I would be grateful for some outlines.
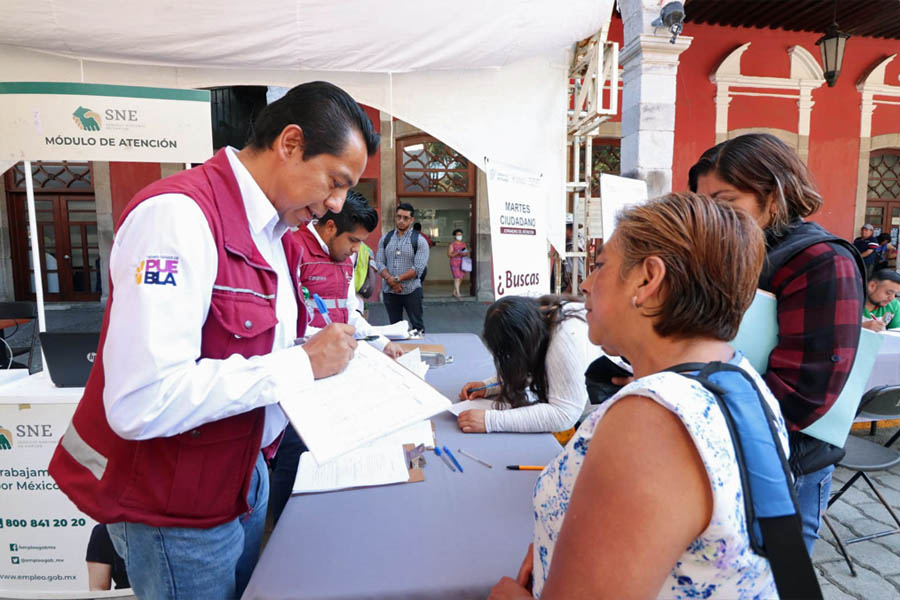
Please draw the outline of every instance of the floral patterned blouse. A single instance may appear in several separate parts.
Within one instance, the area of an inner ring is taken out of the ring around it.
[[[768,561],[753,552],[749,543],[740,475],[726,423],[714,396],[696,381],[673,372],[660,372],[634,381],[604,403],[588,417],[558,456],[543,470],[536,483],[533,502],[535,519],[534,546],[533,594],[539,598],[549,570],[555,544],[562,526],[573,488],[595,429],[609,408],[620,398],[631,395],[647,396],[679,416],[690,435],[705,466],[713,493],[713,510],[709,526],[684,552],[674,565],[658,594],[659,598],[684,599],[751,599],[778,598]],[[778,430],[786,457],[789,451],[786,430],[777,402],[749,363],[739,353],[733,361],[752,376],[778,420]]]

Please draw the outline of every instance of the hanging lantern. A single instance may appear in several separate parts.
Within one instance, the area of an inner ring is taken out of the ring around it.
[[[815,43],[819,47],[821,54],[825,79],[829,87],[834,86],[840,74],[846,42],[850,35],[840,31],[838,28],[837,23],[833,23],[829,28],[826,34]]]

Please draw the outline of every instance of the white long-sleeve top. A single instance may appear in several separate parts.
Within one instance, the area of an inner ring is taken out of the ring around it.
[[[558,432],[571,428],[583,414],[589,403],[584,374],[591,362],[602,353],[601,349],[591,344],[588,338],[588,327],[585,321],[573,316],[562,321],[552,333],[545,360],[545,367],[548,377],[548,403],[538,403],[531,392],[527,392],[532,404],[512,409],[496,410],[487,410],[485,414],[486,432]],[[584,317],[584,305],[580,303],[569,303],[564,310]],[[492,378],[484,383],[495,383],[497,378]]]
[[[105,382],[103,398],[107,419],[112,429],[123,438],[136,440],[173,436],[209,422],[216,421],[260,407],[266,407],[262,448],[274,441],[288,422],[277,401],[298,393],[315,380],[308,357],[301,346],[294,346],[298,309],[281,237],[288,231],[273,206],[230,147],[226,152],[243,197],[252,238],[261,254],[277,274],[276,309],[277,324],[271,353],[247,359],[237,354],[221,360],[200,358],[202,328],[209,312],[213,287],[217,273],[217,252],[209,225],[197,203],[182,194],[165,194],[146,199],[128,215],[117,233],[110,257],[110,274],[114,288],[103,355]],[[156,256],[173,262],[175,286],[139,283],[146,262]]]
[[[346,296],[346,307],[348,311],[348,324],[355,328],[357,337],[366,337],[370,335],[378,335],[377,339],[371,341],[370,344],[379,350],[383,350],[390,341],[388,338],[374,331],[372,327],[362,315],[359,309],[360,302],[355,290],[354,282],[351,277]],[[320,236],[314,225],[314,222],[309,222],[307,227],[321,247],[325,253],[330,255],[330,251],[327,245]],[[320,330],[312,326],[307,326],[307,334],[310,335]],[[356,258],[354,254],[354,264]]]

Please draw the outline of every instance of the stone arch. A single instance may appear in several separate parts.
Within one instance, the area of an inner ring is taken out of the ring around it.
[[[710,75],[710,80],[716,85],[717,91],[715,99],[716,107],[715,134],[716,143],[729,139],[728,116],[729,105],[733,95],[739,95],[763,97],[796,98],[798,105],[798,124],[795,143],[791,144],[798,152],[802,160],[806,161],[808,157],[810,119],[813,103],[811,95],[813,90],[819,87],[825,82],[823,72],[815,58],[802,46],[792,46],[787,51],[790,62],[790,76],[786,78],[744,75],[741,71],[741,58],[752,43],[747,41],[727,54]],[[776,91],[745,91],[743,90],[778,90]]]

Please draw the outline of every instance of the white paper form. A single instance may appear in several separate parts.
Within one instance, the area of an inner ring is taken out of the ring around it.
[[[494,400],[486,399],[477,399],[475,400],[467,400],[452,404],[448,410],[455,415],[458,416],[463,412],[467,410],[479,409],[488,410],[494,409]]]
[[[390,325],[376,326],[372,326],[371,329],[376,333],[383,335],[391,340],[410,339],[409,330],[409,326],[407,320],[403,320]]]
[[[402,446],[405,444],[411,444],[415,447],[422,443],[428,450],[435,446],[434,430],[430,420],[416,423],[386,436],[378,439],[363,447],[379,445],[389,445]]]
[[[320,492],[357,487],[384,485],[406,482],[410,479],[402,446],[395,444],[377,444],[355,450],[327,463],[318,464],[310,452],[305,452],[301,455],[296,478],[293,489],[294,493]]]
[[[376,439],[428,418],[449,408],[451,402],[434,388],[386,355],[367,344],[358,344],[354,357],[343,372],[337,375],[316,381],[296,394],[281,401],[282,408],[319,464],[324,463]]]
[[[421,353],[419,348],[415,348],[414,350],[407,352],[395,360],[399,363],[414,373],[421,378],[424,379],[430,366],[421,359]]]

